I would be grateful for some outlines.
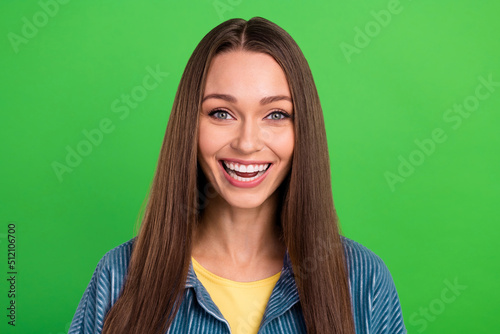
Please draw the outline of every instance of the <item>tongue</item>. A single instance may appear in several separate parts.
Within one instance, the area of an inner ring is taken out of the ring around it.
[[[236,175],[241,176],[239,177],[244,177],[249,178],[257,175],[258,174],[258,170],[257,172],[247,173],[246,173],[235,171]]]

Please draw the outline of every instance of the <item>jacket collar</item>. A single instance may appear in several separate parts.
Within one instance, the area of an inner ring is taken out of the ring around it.
[[[272,292],[262,320],[262,327],[268,322],[284,313],[299,301],[298,291],[296,286],[290,257],[287,249],[283,262],[283,265],[280,277],[277,282]],[[192,288],[196,291],[195,295],[200,305],[208,312],[220,320],[226,322],[219,310],[202,284],[198,279],[194,271],[191,260],[188,272],[185,288]]]

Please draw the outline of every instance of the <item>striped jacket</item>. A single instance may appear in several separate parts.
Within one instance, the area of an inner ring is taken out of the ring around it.
[[[406,333],[398,295],[391,275],[383,261],[374,253],[362,245],[342,236],[342,240],[348,266],[349,282],[355,325],[357,334],[371,333],[376,334],[382,333],[391,334]],[[111,250],[103,256],[96,269],[75,313],[68,334],[101,333],[106,314],[117,300],[126,275],[134,239],[133,239]],[[191,263],[185,286],[185,296],[178,312],[167,333],[201,333],[214,334],[231,333],[229,325],[195,274]],[[281,333],[307,333],[298,294],[288,252],[285,257],[281,275],[272,292],[258,332],[262,334]]]

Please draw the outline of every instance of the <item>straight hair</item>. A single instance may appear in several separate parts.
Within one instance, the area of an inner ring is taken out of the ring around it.
[[[207,181],[197,161],[197,129],[208,69],[214,57],[221,53],[241,50],[268,54],[273,57],[285,73],[293,100],[295,141],[291,169],[278,190],[281,196],[277,214],[283,238],[289,254],[299,295],[301,308],[308,333],[334,333],[355,334],[347,271],[337,218],[332,196],[329,158],[323,114],[315,84],[308,64],[298,45],[286,31],[270,21],[260,17],[255,17],[249,20],[231,19],[222,23],[210,31],[196,47],[187,64],[180,81],[171,112],[141,226],[134,244],[126,280],[119,298],[106,316],[103,330],[104,334],[165,333],[172,323],[183,300],[186,280],[190,263],[193,229],[196,225],[207,201]]]

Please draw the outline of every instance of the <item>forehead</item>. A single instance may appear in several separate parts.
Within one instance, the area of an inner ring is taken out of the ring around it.
[[[223,53],[215,56],[211,63],[207,77],[205,88],[205,95],[217,93],[229,94],[239,97],[251,97],[277,95],[290,95],[288,84],[285,73],[275,59],[268,54],[240,50]]]

